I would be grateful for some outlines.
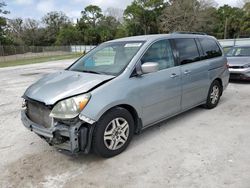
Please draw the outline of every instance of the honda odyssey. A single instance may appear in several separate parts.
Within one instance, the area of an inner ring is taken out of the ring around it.
[[[87,153],[92,151],[103,157],[113,157],[126,149],[135,133],[139,133],[146,128],[197,106],[202,105],[209,109],[216,107],[224,90],[228,86],[229,73],[225,56],[221,47],[215,38],[207,35],[197,34],[174,33],[167,34],[136,36],[109,41],[102,44],[74,62],[71,66],[62,71],[50,74],[42,78],[29,87],[23,95],[24,99],[21,116],[23,124],[29,129],[55,147],[75,153],[82,152]]]

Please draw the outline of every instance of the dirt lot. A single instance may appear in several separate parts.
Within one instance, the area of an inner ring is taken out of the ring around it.
[[[127,150],[120,155],[110,159],[104,159],[91,155],[70,156],[57,151],[31,132],[25,129],[20,120],[21,97],[26,87],[45,74],[62,69],[72,62],[72,61],[62,61],[0,69],[0,177],[0,187],[108,187],[223,187],[250,187],[250,83],[231,83],[224,94],[218,107],[212,110],[208,110],[201,108],[196,108],[145,131],[141,135],[135,136]]]

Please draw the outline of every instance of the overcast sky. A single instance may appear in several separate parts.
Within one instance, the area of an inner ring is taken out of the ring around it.
[[[76,20],[76,18],[80,17],[80,13],[84,8],[86,6],[90,4],[98,5],[99,6],[104,10],[105,10],[109,7],[114,7],[123,9],[133,1],[134,0],[4,0],[7,5],[6,10],[9,10],[11,13],[6,17],[10,18],[14,18],[18,17],[25,18],[30,18],[39,19],[45,14],[48,12],[53,11],[61,11],[65,12],[68,16],[74,20]],[[238,5],[240,0],[216,0],[216,2],[220,5],[228,4],[232,6],[236,6]]]

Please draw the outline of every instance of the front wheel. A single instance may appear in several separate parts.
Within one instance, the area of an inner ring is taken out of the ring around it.
[[[97,123],[93,134],[93,149],[95,153],[105,158],[112,157],[119,154],[125,150],[130,142],[133,136],[134,132],[134,121],[132,116],[127,110],[123,108],[118,107],[110,110],[103,115]]]
[[[220,83],[218,83],[220,82],[216,80],[211,84],[207,98],[207,100],[205,106],[207,109],[211,109],[216,107],[218,105],[222,91],[222,87]]]

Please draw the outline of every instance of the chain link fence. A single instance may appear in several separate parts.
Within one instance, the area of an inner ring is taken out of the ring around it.
[[[31,59],[36,58],[47,57],[64,55],[79,54],[87,53],[87,52],[95,47],[96,46],[88,45],[73,45],[71,46],[0,46],[0,62],[5,62],[19,60]]]

